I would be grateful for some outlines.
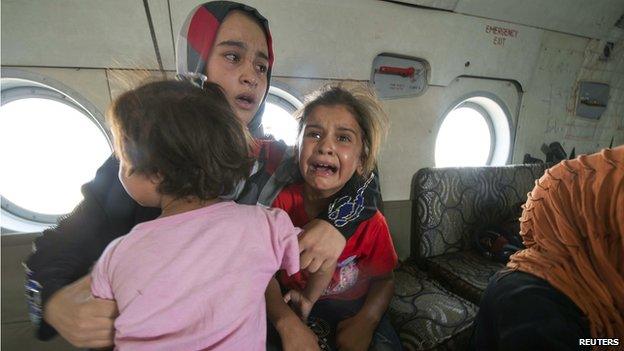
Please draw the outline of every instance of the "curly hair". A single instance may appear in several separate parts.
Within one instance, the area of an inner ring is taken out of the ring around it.
[[[247,178],[253,161],[250,155],[250,137],[231,109],[220,87],[212,83],[208,83],[201,89],[185,81],[165,80],[148,83],[126,92],[114,100],[107,113],[107,118],[114,137],[115,153],[128,167],[128,174],[136,173],[148,175],[158,175],[162,180],[157,189],[160,193],[177,197],[195,196],[201,200],[207,200],[232,191],[238,182]]]
[[[342,83],[337,85],[326,85],[306,97],[306,103],[296,114],[299,121],[298,130],[298,135],[301,135],[307,119],[315,109],[320,106],[344,106],[352,113],[363,132],[362,139],[363,144],[362,161],[363,176],[366,177],[374,170],[381,143],[387,132],[388,118],[373,90],[368,85],[361,83]]]

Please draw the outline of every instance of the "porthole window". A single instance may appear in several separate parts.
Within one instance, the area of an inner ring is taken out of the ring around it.
[[[294,112],[303,105],[299,100],[285,89],[275,86],[271,86],[268,94],[264,113],[262,117],[262,123],[265,134],[270,135],[277,140],[282,140],[288,145],[295,145],[297,137],[297,129],[298,123],[293,116]]]
[[[2,100],[0,108],[0,147],[3,151],[1,160],[3,169],[0,185],[0,193],[2,197],[2,227],[11,231],[38,231],[56,222],[59,216],[69,213],[82,199],[81,186],[93,178],[97,169],[110,155],[112,151],[107,135],[95,117],[68,95],[50,87],[45,87],[38,83],[22,81],[12,88],[3,77]]]
[[[462,167],[471,166],[502,165],[506,163],[509,156],[511,141],[509,123],[509,116],[504,105],[492,96],[483,96],[479,94],[461,100],[457,103],[444,115],[438,131],[435,147],[435,167]]]

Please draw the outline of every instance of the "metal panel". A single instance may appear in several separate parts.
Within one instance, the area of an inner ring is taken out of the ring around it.
[[[602,83],[583,81],[579,81],[579,88],[578,99],[576,109],[576,115],[579,116],[591,119],[600,119],[601,115],[605,112],[609,98],[609,85]]]
[[[370,81],[375,88],[380,99],[386,99],[412,97],[422,95],[426,89],[428,84],[427,79],[428,64],[416,58],[412,58],[398,57],[391,54],[380,54],[373,61]]]
[[[592,38],[606,39],[606,37],[624,11],[624,2],[620,0],[604,0],[598,1],[576,0],[526,0],[522,1],[512,0],[460,0],[456,7],[455,12],[500,20]]]
[[[515,80],[523,86],[527,85],[539,52],[542,30],[446,12],[405,6],[400,4],[369,0],[294,0],[288,1],[270,0],[247,0],[248,4],[255,7],[269,19],[275,46],[276,61],[274,75],[316,78],[369,80],[370,76],[370,67],[375,56],[385,51],[403,55],[422,58],[431,64],[430,84],[446,86],[457,76],[465,75],[482,76]],[[173,29],[177,31],[189,10],[202,1],[198,0],[179,0],[171,3]],[[515,30],[519,34],[514,38],[509,38],[502,46],[493,42],[495,35],[486,31],[488,25]]]
[[[446,10],[450,10],[450,11],[454,10],[459,0],[396,0],[396,1],[408,4],[411,4],[419,6],[435,8]]]
[[[169,12],[169,3],[176,1],[162,0],[148,0],[151,15],[155,34],[163,66],[165,70],[175,70],[175,40],[177,40],[177,36],[178,28],[172,30]]]
[[[111,0],[107,1],[61,0],[48,1],[26,0],[3,0],[1,17],[2,65],[43,66],[82,67],[98,68],[107,67],[134,68],[138,67],[154,69],[158,67],[142,1]]]

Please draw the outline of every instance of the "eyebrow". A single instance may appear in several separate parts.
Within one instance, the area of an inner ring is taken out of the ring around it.
[[[243,42],[234,40],[226,40],[221,42],[216,46],[231,46],[239,48],[243,50],[247,50],[248,49],[247,45]],[[261,58],[267,60],[269,59],[267,54],[261,51],[256,51],[256,56]]]
[[[358,135],[357,134],[353,129],[346,127],[338,127],[337,129],[340,131],[347,131],[353,133],[354,135]]]
[[[356,131],[351,128],[347,127],[340,126],[336,128],[339,131],[347,131],[352,133],[355,135],[357,135]],[[309,128],[314,128],[323,130],[324,128],[321,126],[317,124],[308,124],[306,125],[306,129]]]

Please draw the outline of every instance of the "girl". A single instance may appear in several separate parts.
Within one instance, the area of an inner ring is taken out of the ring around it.
[[[135,225],[158,217],[161,209],[142,206],[127,195],[118,178],[119,162],[112,156],[98,171],[94,180],[84,185],[82,189],[84,199],[69,216],[65,218],[54,228],[47,230],[35,241],[33,253],[26,262],[26,289],[32,319],[37,326],[37,336],[46,341],[58,332],[75,346],[89,348],[105,347],[112,344],[113,322],[117,312],[114,301],[86,298],[90,290],[88,277],[83,278],[108,244],[114,239],[129,232]],[[247,125],[250,133],[256,137],[262,136],[261,119],[266,94],[268,90],[273,62],[272,42],[267,20],[254,8],[238,3],[226,1],[212,1],[201,5],[192,10],[181,28],[176,53],[178,74],[192,79],[199,85],[206,81],[219,83],[238,120]],[[365,208],[355,220],[344,226],[338,227],[325,210],[318,220],[311,221],[300,238],[302,267],[314,271],[335,261],[344,246],[345,238],[352,234],[358,223],[374,213],[374,205],[369,188],[364,193],[367,203],[372,204],[372,210]],[[270,178],[273,165],[279,165],[279,160],[274,158],[284,153],[270,153],[260,150],[256,153],[259,157],[251,182],[235,196],[239,203],[254,204]]]
[[[352,177],[361,177],[367,180],[371,179],[382,137],[386,128],[386,116],[368,89],[356,88],[349,91],[341,87],[325,87],[303,108],[299,124],[299,139],[296,163],[301,175],[300,181],[284,188],[273,202],[273,206],[284,209],[296,225],[300,226],[314,218],[325,208]],[[376,349],[400,349],[401,345],[385,314],[388,305],[393,292],[393,269],[397,262],[397,257],[385,218],[378,210],[371,218],[359,224],[353,236],[349,238],[339,260],[331,282],[310,314],[311,327],[317,334],[322,349],[340,349],[357,350]],[[285,306],[276,282],[272,281],[267,292],[269,315],[281,337],[283,349],[300,349],[304,346],[294,344],[305,327]],[[284,299],[293,303],[300,309],[309,303],[298,291],[306,287],[308,277],[304,271],[293,276],[279,275],[280,285],[291,290]],[[341,209],[330,208],[330,213],[346,210],[352,214],[361,200],[358,194],[344,202],[348,205]]]
[[[265,348],[265,323],[264,291],[271,276],[280,268],[292,273],[299,270],[297,232],[284,212],[219,200],[219,194],[231,191],[239,181],[246,178],[253,161],[249,156],[248,139],[217,85],[210,83],[205,85],[203,91],[187,82],[177,81],[164,81],[150,83],[125,93],[114,101],[107,115],[115,141],[115,151],[120,160],[119,178],[127,193],[142,206],[161,208],[159,218],[136,225],[130,233],[115,240],[107,247],[92,271],[92,293],[98,298],[115,299],[120,313],[115,322],[115,345],[117,349],[148,350],[197,350],[212,349],[235,350],[260,350]],[[328,271],[321,284],[311,284],[304,296],[314,302],[332,275]]]

